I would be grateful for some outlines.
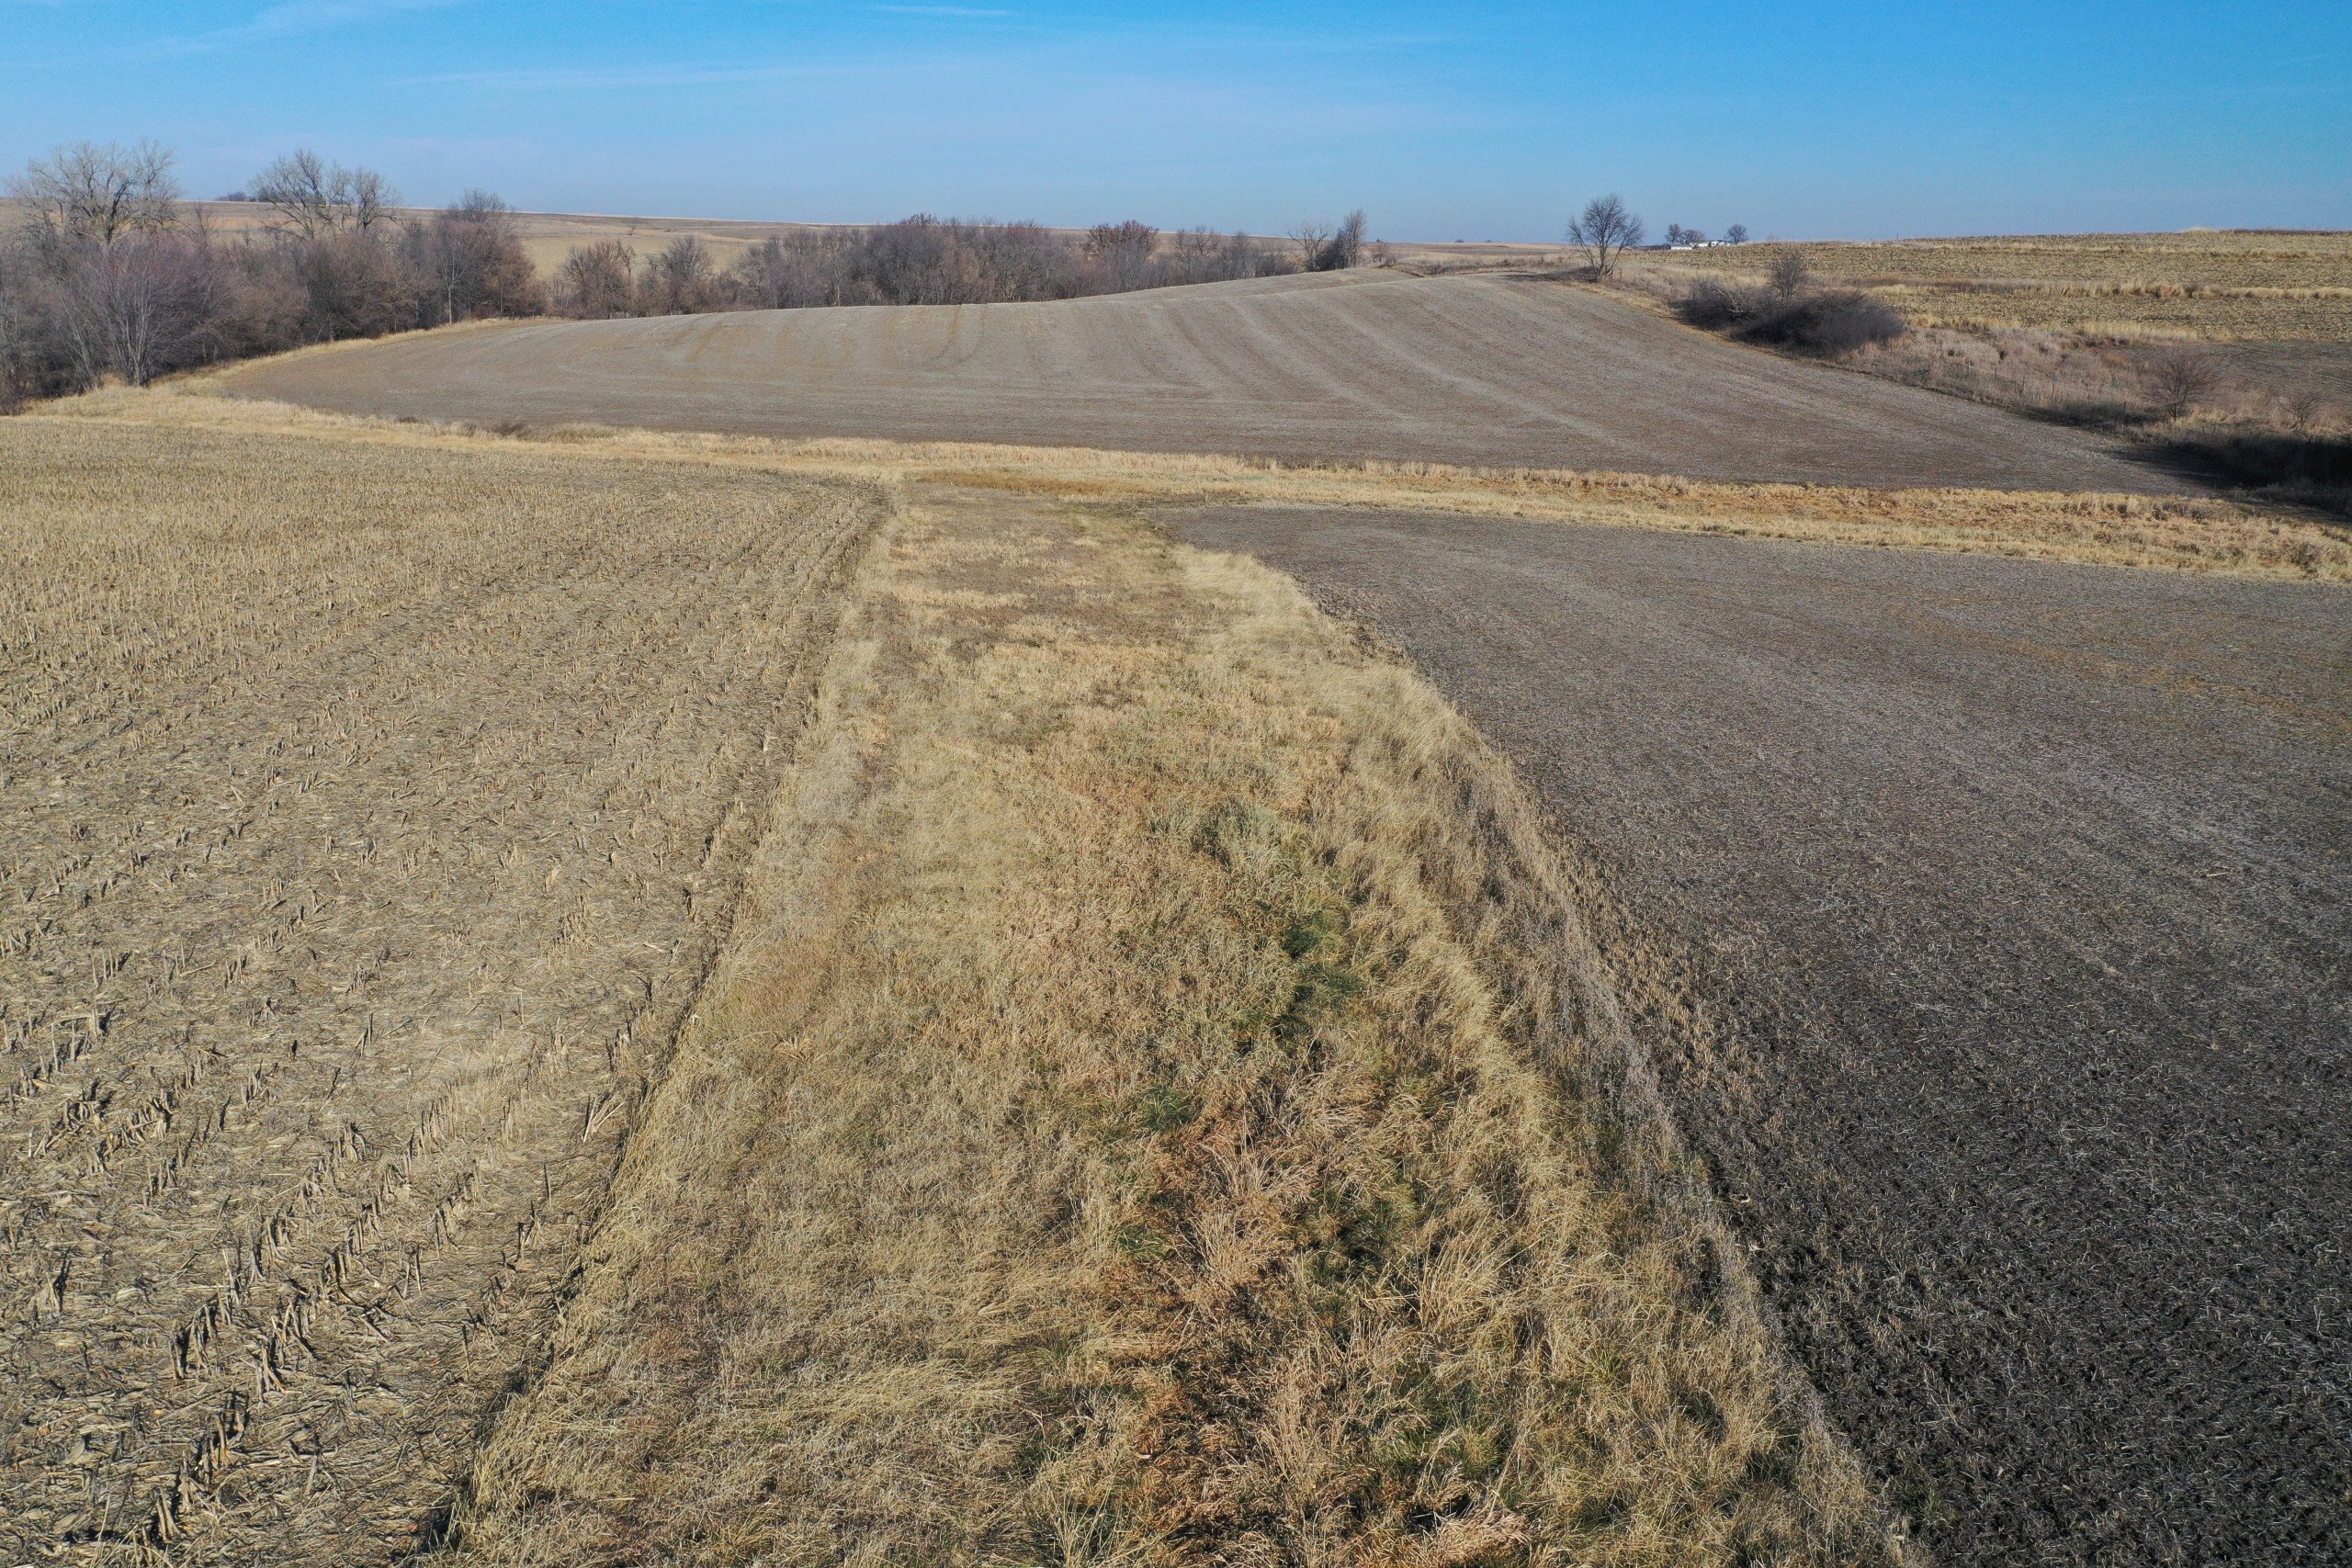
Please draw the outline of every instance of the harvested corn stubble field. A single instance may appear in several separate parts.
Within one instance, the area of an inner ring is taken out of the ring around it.
[[[647,462],[584,464],[481,444],[384,447],[289,434],[177,432],[28,418],[0,423],[0,1552],[6,1562],[133,1559],[152,1548],[180,1562],[377,1562],[433,1537],[488,1416],[538,1353],[641,1092],[721,940],[754,823],[789,754],[851,559],[886,506],[881,491]]]
[[[1896,1552],[1856,1463],[1776,1349],[1752,1287],[1632,1051],[1534,814],[1502,768],[1415,675],[1363,646],[1271,572],[1038,494],[879,480],[630,438],[572,447],[243,410],[235,428],[141,422],[138,397],[0,423],[0,504],[10,570],[5,927],[5,1541],[10,1562],[350,1564],[427,1552],[465,1562],[1841,1562]]]

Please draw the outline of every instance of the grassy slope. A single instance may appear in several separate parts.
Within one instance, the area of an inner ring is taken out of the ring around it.
[[[1460,722],[1412,675],[1367,653],[1262,568],[1167,547],[1133,524],[1069,519],[1031,499],[933,491],[900,531],[837,656],[824,718],[773,819],[737,942],[640,1133],[551,1371],[495,1433],[461,1540],[485,1563],[623,1560],[1078,1562],[1858,1561],[1878,1551],[1855,1471],[1776,1371],[1770,1345],[1623,1055],[1622,1037],[1525,806]]]

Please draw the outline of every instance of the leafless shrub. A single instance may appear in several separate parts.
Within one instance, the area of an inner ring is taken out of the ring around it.
[[[2179,418],[2194,412],[2199,403],[2213,394],[2220,385],[2220,371],[2209,356],[2192,346],[2183,345],[2164,349],[2147,358],[2145,378],[2154,408],[2167,417]]]
[[[2279,398],[2279,405],[2286,421],[2293,428],[2306,432],[2320,430],[2331,422],[2332,408],[2324,393],[2316,386],[2306,385],[2290,389]]]
[[[1606,279],[1616,272],[1623,250],[1641,243],[1645,230],[1641,219],[1631,211],[1619,195],[1612,194],[1592,198],[1566,230],[1567,240],[1586,252],[1595,276]]]
[[[750,309],[794,309],[841,303],[838,294],[845,241],[838,232],[798,233],[787,238],[770,235],[740,257],[730,275],[741,305]]]
[[[1702,278],[1674,303],[1679,316],[1689,324],[1712,331],[1728,331],[1757,315],[1768,303],[1749,289],[1741,288],[1720,278]]]
[[[1776,264],[1774,277],[1763,288],[1747,287],[1721,278],[1702,278],[1674,301],[1677,312],[1689,325],[1728,333],[1746,341],[1822,356],[1838,356],[1901,337],[1907,328],[1903,317],[1876,297],[1855,290],[1814,291],[1805,287],[1802,257],[1792,253]]]
[[[38,389],[44,355],[41,351],[43,318],[35,296],[36,279],[15,247],[0,244],[0,413],[11,412]]]
[[[1813,283],[1808,261],[1802,251],[1792,249],[1781,254],[1774,259],[1769,274],[1769,286],[1773,294],[1782,300],[1792,299],[1807,291]]]
[[[1737,327],[1741,339],[1831,358],[1900,337],[1907,328],[1901,315],[1874,296],[1860,291],[1840,290],[1803,294],[1781,300]]]
[[[419,276],[405,262],[402,254],[376,234],[354,230],[326,234],[288,250],[295,275],[300,281],[304,296],[304,337],[315,342],[379,335],[419,323],[431,299],[432,279]],[[419,244],[418,253],[430,254],[429,247]]]

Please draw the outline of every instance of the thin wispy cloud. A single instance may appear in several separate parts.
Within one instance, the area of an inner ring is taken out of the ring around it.
[[[462,0],[288,0],[262,10],[243,23],[198,34],[154,39],[147,47],[149,52],[165,55],[186,55],[210,52],[249,42],[337,31],[421,11],[447,8]]]
[[[868,73],[872,68],[831,64],[714,65],[674,63],[590,68],[520,68],[447,73],[397,78],[389,85],[400,86],[436,85],[487,88],[506,91],[584,92],[637,89],[653,89],[830,78]]]

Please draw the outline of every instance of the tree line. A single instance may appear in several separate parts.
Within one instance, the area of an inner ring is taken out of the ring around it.
[[[318,343],[486,317],[543,313],[548,295],[522,248],[511,210],[494,195],[476,190],[436,212],[396,215],[396,196],[373,171],[341,168],[303,151],[275,162],[255,179],[253,195],[272,209],[272,222],[260,233],[224,237],[190,216],[167,149],[145,141],[131,147],[74,143],[31,161],[5,188],[18,204],[18,221],[0,241],[0,401],[81,390],[111,378],[138,385],[172,371]]]
[[[33,160],[4,188],[18,204],[17,222],[0,237],[0,407],[118,380],[140,386],[163,374],[311,344],[485,318],[560,313],[584,319],[831,305],[980,303],[1038,300],[1352,266],[1366,258],[1365,220],[1359,210],[1339,223],[1303,223],[1281,242],[1198,229],[1167,233],[1133,220],[1069,234],[1035,225],[917,217],[873,227],[798,231],[767,237],[724,265],[703,237],[685,233],[641,257],[619,240],[579,246],[544,280],[524,251],[514,213],[496,195],[478,190],[435,212],[404,211],[383,176],[298,151],[271,164],[234,197],[269,209],[260,229],[223,235],[188,207],[168,150],[151,141],[130,146],[73,143]]]
[[[586,318],[868,304],[968,304],[1037,301],[1353,266],[1363,258],[1365,220],[1360,211],[1338,225],[1304,223],[1283,243],[1200,228],[1167,233],[1132,219],[1070,235],[1031,222],[996,222],[920,216],[865,228],[806,230],[767,236],[724,267],[701,236],[683,234],[641,257],[618,239],[575,247],[556,271],[553,304],[564,314]]]

